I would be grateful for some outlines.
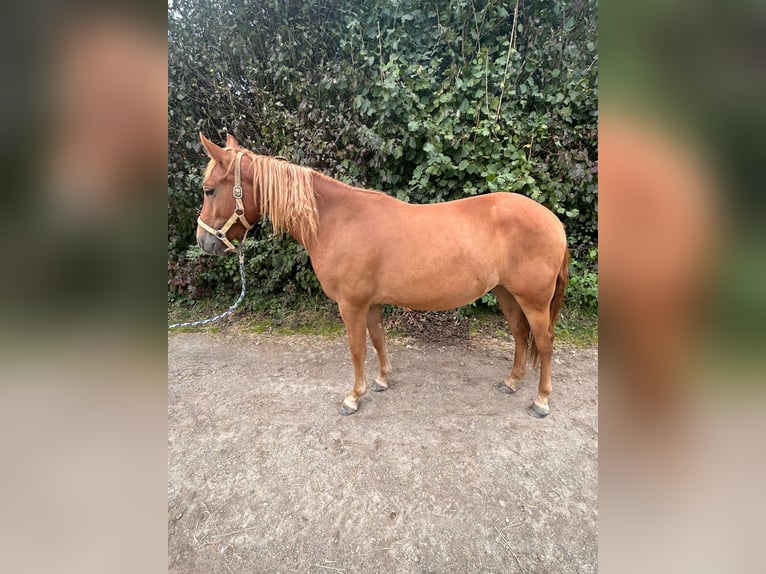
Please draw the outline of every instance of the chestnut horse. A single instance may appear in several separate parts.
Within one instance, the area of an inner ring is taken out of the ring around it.
[[[198,220],[197,243],[207,254],[219,254],[235,249],[230,240],[241,240],[259,217],[268,216],[276,232],[286,231],[306,248],[317,277],[326,295],[337,302],[348,336],[355,376],[352,392],[342,401],[341,414],[351,414],[358,409],[360,398],[366,391],[365,364],[367,331],[378,356],[380,373],[370,387],[373,391],[385,391],[392,370],[384,341],[380,306],[390,304],[421,310],[447,310],[467,304],[491,290],[509,324],[516,346],[511,374],[496,387],[504,393],[515,393],[517,384],[524,376],[528,356],[541,367],[538,394],[528,412],[540,418],[549,414],[554,326],[568,283],[568,250],[564,227],[551,211],[525,196],[511,193],[493,193],[444,203],[424,205],[408,204],[380,192],[354,188],[317,172],[277,158],[257,155],[241,148],[231,135],[223,149],[199,134],[210,159],[203,179],[204,203]]]

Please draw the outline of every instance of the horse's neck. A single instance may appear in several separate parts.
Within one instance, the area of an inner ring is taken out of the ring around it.
[[[318,219],[318,233],[315,242],[304,244],[310,255],[316,241],[321,241],[323,234],[327,233],[334,226],[336,221],[346,219],[349,213],[354,213],[359,202],[363,202],[367,194],[352,187],[322,174],[314,173],[314,189],[317,201]]]
[[[315,192],[319,198],[323,198],[331,202],[335,199],[345,198],[349,194],[353,194],[357,189],[350,186],[328,176],[314,172],[314,188]]]

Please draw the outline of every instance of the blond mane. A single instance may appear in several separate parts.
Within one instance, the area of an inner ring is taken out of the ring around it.
[[[260,209],[260,216],[268,216],[272,224],[274,233],[289,232],[305,245],[316,237],[318,225],[318,213],[313,183],[313,176],[315,172],[311,169],[292,164],[287,161],[267,156],[258,155],[246,150],[238,149],[234,151],[245,151],[245,155],[252,160],[253,170],[252,182],[255,199]],[[227,175],[233,168],[233,159],[227,170]]]
[[[286,231],[292,233],[304,245],[316,237],[318,224],[318,214],[313,182],[313,170],[270,157],[257,155],[247,152],[253,161],[253,189],[262,214],[270,218],[275,233]]]

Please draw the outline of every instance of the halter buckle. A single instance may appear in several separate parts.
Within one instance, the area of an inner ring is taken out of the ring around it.
[[[233,188],[233,196],[238,199],[241,199],[243,196],[243,191],[241,185],[234,185]]]

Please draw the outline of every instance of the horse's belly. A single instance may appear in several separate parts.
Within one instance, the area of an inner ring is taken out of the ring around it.
[[[380,303],[394,305],[420,311],[440,311],[454,309],[461,307],[473,301],[487,292],[485,291],[479,291],[474,294],[460,297],[454,294],[443,297],[424,297],[410,296],[383,298]]]
[[[380,278],[378,302],[426,311],[453,309],[467,304],[483,295],[498,284],[497,272],[457,273],[453,272],[431,273],[416,269],[402,272],[399,277],[388,277],[384,275]]]

